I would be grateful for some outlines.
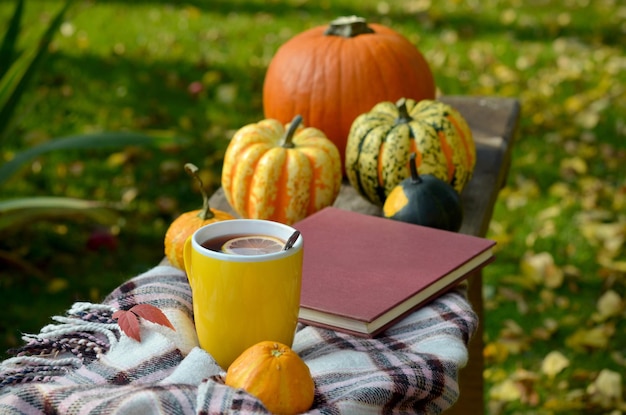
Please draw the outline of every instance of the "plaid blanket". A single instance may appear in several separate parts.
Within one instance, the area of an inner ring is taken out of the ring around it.
[[[223,382],[224,371],[198,345],[193,323],[190,287],[183,272],[166,265],[160,265],[127,281],[112,292],[101,304],[75,303],[64,316],[53,317],[53,323],[41,329],[40,334],[24,336],[25,344],[0,365],[0,413],[5,414],[255,414],[267,413],[261,402],[245,392],[228,387]],[[465,286],[460,286],[413,313],[376,339],[363,339],[329,330],[299,324],[293,347],[309,366],[316,385],[315,400],[309,414],[436,414],[451,406],[458,397],[457,373],[468,359],[466,345],[477,324],[477,319],[465,297]],[[176,331],[145,321],[141,323],[141,343],[123,335],[111,315],[118,309],[126,309],[141,303],[151,304],[162,309],[175,327]]]

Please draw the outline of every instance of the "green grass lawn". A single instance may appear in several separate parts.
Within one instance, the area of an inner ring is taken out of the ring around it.
[[[0,236],[0,251],[9,252],[36,268],[30,270],[0,259],[0,299],[7,305],[0,321],[0,349],[20,345],[20,332],[36,332],[52,315],[62,313],[75,301],[97,301],[124,280],[150,268],[162,258],[163,237],[169,223],[182,212],[200,207],[200,196],[182,167],[188,161],[201,167],[205,184],[211,190],[218,188],[223,152],[234,130],[263,118],[261,93],[265,70],[277,48],[295,34],[343,15],[357,14],[395,29],[417,45],[431,65],[440,94],[515,97],[521,101],[522,113],[509,179],[498,200],[489,235],[498,242],[498,259],[484,271],[485,319],[486,397],[490,414],[619,413],[626,410],[624,380],[621,376],[626,366],[625,305],[626,287],[626,74],[626,6],[614,1],[485,1],[477,2],[402,0],[391,2],[369,0],[313,1],[196,0],[187,2],[139,1],[76,1],[57,35],[44,70],[19,107],[15,133],[0,146],[0,163],[10,159],[16,151],[58,137],[101,130],[168,131],[187,139],[182,144],[153,150],[133,148],[120,151],[67,151],[41,156],[0,189],[0,197],[55,195],[119,202],[124,214],[114,227],[103,229],[85,220],[36,223]],[[33,45],[61,1],[26,1],[24,48]],[[13,10],[12,2],[0,2],[0,27],[4,28]],[[203,84],[199,95],[187,91],[193,81]],[[94,249],[92,239],[104,242]]]

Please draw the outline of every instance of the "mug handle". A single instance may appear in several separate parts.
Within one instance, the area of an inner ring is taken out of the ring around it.
[[[193,248],[192,247],[192,236],[189,236],[186,240],[184,246],[183,256],[184,262],[184,266],[187,276],[189,282],[193,289],[193,279],[191,271],[191,256]]]

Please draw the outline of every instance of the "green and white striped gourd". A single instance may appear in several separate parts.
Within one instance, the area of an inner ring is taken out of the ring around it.
[[[409,161],[411,153],[417,153],[417,166],[422,174],[430,174],[449,183],[460,193],[471,178],[476,160],[476,149],[471,130],[466,121],[457,110],[449,105],[437,100],[424,100],[417,102],[411,99],[402,98],[396,103],[382,102],[374,106],[371,111],[358,116],[353,123],[347,141],[345,162],[346,174],[351,185],[362,195],[374,204],[382,206],[392,189],[410,175]]]

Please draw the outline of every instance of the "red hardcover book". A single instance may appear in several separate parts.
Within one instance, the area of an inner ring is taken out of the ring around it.
[[[332,207],[328,207],[292,225],[300,231],[304,239],[303,276],[299,320],[306,324],[329,328],[363,337],[374,337],[410,312],[451,288],[493,260],[494,241],[478,237],[395,221],[390,219],[362,214]]]

